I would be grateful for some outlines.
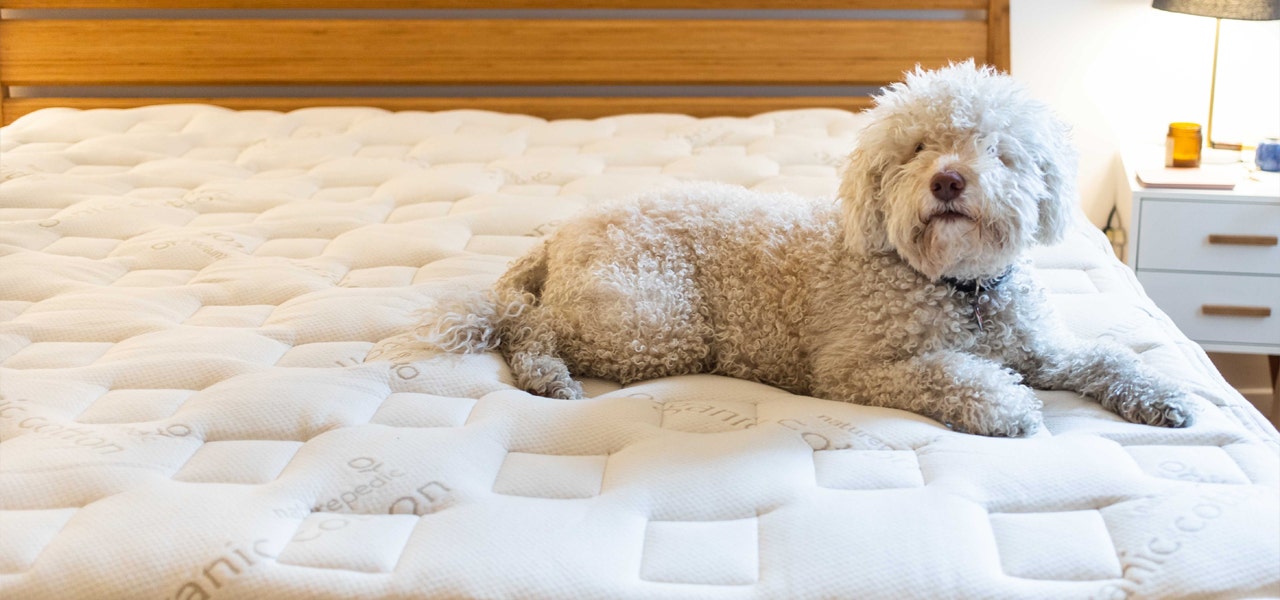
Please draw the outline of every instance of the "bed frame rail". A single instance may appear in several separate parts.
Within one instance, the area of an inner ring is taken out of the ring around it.
[[[623,0],[380,0],[364,2],[329,0],[184,0],[163,2],[132,0],[0,0],[0,118],[5,123],[45,106],[122,107],[164,103],[205,102],[240,109],[290,109],[310,106],[363,105],[397,110],[475,108],[532,114],[549,118],[590,117],[629,112],[681,112],[697,116],[753,114],[776,109],[825,106],[858,110],[870,104],[867,94],[918,64],[929,68],[968,58],[1009,70],[1008,0]]]

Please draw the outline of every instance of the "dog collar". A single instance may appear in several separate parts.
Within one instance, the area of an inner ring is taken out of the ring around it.
[[[954,278],[945,277],[941,280],[956,291],[966,295],[972,295],[972,306],[975,320],[979,330],[985,332],[984,318],[982,312],[982,291],[995,289],[1008,279],[1013,268],[1011,264],[1003,273],[995,277],[984,279],[959,280]]]
[[[983,290],[992,290],[1000,286],[1003,282],[1007,280],[1013,269],[1011,264],[1004,272],[997,276],[991,278],[981,279],[968,279],[964,280],[948,277],[943,277],[942,281],[956,291],[966,294],[974,294]]]

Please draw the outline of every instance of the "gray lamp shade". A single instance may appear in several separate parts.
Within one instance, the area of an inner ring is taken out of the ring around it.
[[[1152,4],[1153,8],[1174,12],[1210,17],[1243,20],[1266,21],[1280,19],[1280,0],[1153,0]]]

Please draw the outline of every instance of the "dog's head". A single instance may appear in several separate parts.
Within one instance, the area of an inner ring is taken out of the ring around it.
[[[907,74],[906,81],[886,88],[878,97],[845,172],[841,188],[846,244],[855,252],[896,252],[917,270],[930,278],[949,277],[969,279],[997,276],[1031,245],[1056,243],[1063,235],[1075,201],[1075,154],[1068,140],[1067,129],[1043,104],[1034,100],[1012,79],[989,68],[976,68],[971,61],[932,71],[917,70]]]

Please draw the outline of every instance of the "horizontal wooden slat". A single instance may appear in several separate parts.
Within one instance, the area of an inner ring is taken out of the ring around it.
[[[369,0],[358,2],[350,0],[0,0],[0,7],[30,9],[77,8],[142,9],[460,9],[836,9],[873,10],[963,9],[976,10],[986,9],[987,0],[486,0]]]
[[[867,97],[658,97],[647,98],[625,97],[519,97],[488,98],[344,98],[9,98],[2,103],[5,125],[22,116],[43,108],[62,107],[82,109],[105,108],[128,108],[147,105],[191,103],[212,104],[238,110],[276,110],[285,111],[308,107],[331,106],[366,106],[391,110],[415,110],[434,111],[458,109],[474,109],[533,115],[549,119],[564,118],[593,118],[618,114],[647,112],[688,114],[696,117],[717,116],[746,116],[777,110],[826,107],[857,111],[869,107],[873,102]]]
[[[982,62],[988,52],[985,21],[696,20],[495,20],[20,20],[0,21],[0,66],[8,86],[101,85],[418,84],[877,84],[894,80],[918,62],[929,68],[971,56]]]

